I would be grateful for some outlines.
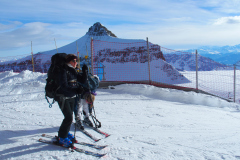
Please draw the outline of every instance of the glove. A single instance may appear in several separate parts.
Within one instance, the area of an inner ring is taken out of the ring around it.
[[[88,68],[86,64],[84,64],[82,68],[83,73],[88,73]]]
[[[76,88],[76,93],[78,94],[82,94],[84,90],[82,86],[78,86],[80,87]]]
[[[100,82],[100,80],[98,76],[96,75],[93,76],[98,79],[98,82]]]

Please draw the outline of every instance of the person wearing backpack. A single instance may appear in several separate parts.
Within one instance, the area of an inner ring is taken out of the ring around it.
[[[78,95],[82,94],[83,90],[83,89],[78,83],[78,82],[83,83],[85,83],[87,79],[87,73],[85,72],[87,67],[85,64],[82,68],[83,72],[82,74],[78,74],[76,71],[77,59],[79,58],[73,54],[68,54],[65,58],[65,62],[66,62],[61,69],[57,72],[56,79],[56,83],[60,86],[54,99],[57,101],[60,108],[64,116],[64,118],[59,129],[58,134],[58,139],[59,143],[66,147],[71,147],[72,145],[72,141],[75,141],[75,137],[71,134],[69,133],[73,118],[73,112],[75,104],[75,100],[77,96]]]

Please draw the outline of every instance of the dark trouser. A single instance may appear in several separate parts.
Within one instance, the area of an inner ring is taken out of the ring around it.
[[[64,118],[61,125],[59,129],[58,136],[62,138],[67,138],[68,133],[70,130],[73,119],[73,113],[75,102],[75,98],[69,98],[71,99],[66,99],[64,103],[64,105],[62,111],[62,112],[64,116]],[[58,102],[60,109],[61,109],[63,101],[58,101]]]
[[[74,111],[75,119],[78,115],[78,108],[79,102],[80,100],[81,102],[80,97],[78,94],[77,97],[75,99]]]

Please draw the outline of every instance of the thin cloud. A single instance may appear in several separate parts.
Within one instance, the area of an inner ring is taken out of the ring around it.
[[[20,25],[22,25],[22,23],[18,21],[12,21],[14,22],[10,22],[7,24],[1,24],[0,22],[0,33],[1,31],[5,32],[9,30],[13,29]]]
[[[37,44],[40,44],[45,41],[49,41],[49,38],[54,36],[53,35],[55,34],[46,28],[49,24],[39,22],[35,22],[33,23],[28,23],[19,28],[16,29],[8,32],[0,33],[0,50],[5,50],[10,48],[25,47],[25,46],[30,44],[31,41],[35,41],[39,43]]]
[[[232,24],[240,23],[240,16],[235,16],[231,17],[222,17],[216,20],[214,24],[217,25]]]

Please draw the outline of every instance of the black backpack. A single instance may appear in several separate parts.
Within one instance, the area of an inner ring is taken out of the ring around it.
[[[48,103],[49,103],[49,107],[51,108],[53,103],[54,103],[56,99],[56,95],[58,90],[61,86],[60,86],[56,83],[56,79],[58,72],[60,72],[63,68],[66,62],[66,59],[64,58],[68,55],[65,53],[56,53],[58,54],[54,54],[51,58],[51,64],[47,74],[46,84],[45,89],[45,97]],[[53,98],[53,99],[52,103],[49,102],[48,98]]]

